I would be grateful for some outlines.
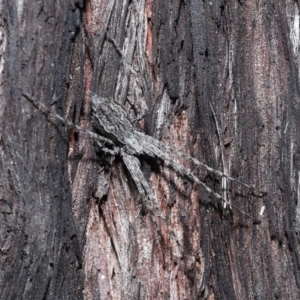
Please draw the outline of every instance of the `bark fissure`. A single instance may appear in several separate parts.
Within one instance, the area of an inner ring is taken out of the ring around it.
[[[236,299],[299,299],[299,249],[300,207],[299,138],[300,99],[299,76],[300,14],[298,1],[240,1],[152,0],[90,1],[56,0],[52,3],[23,1],[0,1],[0,237],[0,299],[7,299]],[[148,134],[149,151],[127,153],[127,168],[131,158],[140,161],[139,173],[151,192],[164,219],[155,221],[144,205],[132,172],[128,172],[120,156],[115,157],[96,147],[92,137],[75,127],[98,132],[91,119],[90,92],[111,99],[123,107],[136,132]],[[170,167],[170,161],[155,158],[151,151],[158,145],[169,145],[219,171],[268,193],[260,198],[248,189],[178,155],[174,159],[218,194],[247,214],[251,219],[236,210],[225,209],[215,198]],[[27,96],[76,125],[73,129],[63,125],[57,118],[43,115],[28,101]],[[181,248],[172,237],[171,231],[175,232]],[[261,220],[260,224],[254,224],[252,218]]]

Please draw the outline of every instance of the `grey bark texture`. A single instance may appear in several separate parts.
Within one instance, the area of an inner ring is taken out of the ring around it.
[[[299,244],[300,220],[300,48],[300,13],[298,0],[219,0],[211,1],[189,0],[90,0],[20,1],[0,0],[0,299],[276,299],[300,299],[300,267]],[[125,109],[135,129],[199,160],[211,167],[268,193],[259,197],[246,187],[225,180],[178,156],[174,161],[188,169],[208,186],[242,211],[227,207],[179,172],[167,166],[163,159],[138,155],[143,173],[166,221],[153,222],[154,212],[148,211],[133,179],[120,155],[112,156],[98,147],[89,135],[65,125],[54,117],[55,113],[83,128],[100,133],[91,120],[90,92],[105,98],[113,99]],[[42,113],[29,101],[29,97],[46,106],[53,114]],[[173,239],[170,229],[176,234],[179,244]]]

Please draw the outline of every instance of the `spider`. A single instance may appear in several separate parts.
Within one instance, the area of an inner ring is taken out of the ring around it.
[[[120,155],[134,182],[139,193],[146,202],[147,210],[151,211],[150,207],[154,204],[159,216],[167,223],[164,217],[158,207],[157,202],[150,187],[141,170],[139,158],[137,157],[146,156],[156,159],[161,159],[165,165],[171,168],[180,175],[185,176],[193,182],[205,188],[206,191],[220,201],[237,210],[255,221],[252,217],[248,215],[235,206],[230,203],[219,194],[214,191],[191,172],[192,171],[175,161],[174,158],[179,157],[191,162],[196,166],[205,168],[208,171],[214,173],[227,180],[234,181],[248,188],[258,196],[262,196],[263,194],[250,185],[244,183],[219,171],[212,168],[195,158],[190,156],[167,145],[154,138],[139,131],[134,127],[127,117],[127,113],[123,107],[110,99],[99,96],[90,92],[90,100],[91,104],[93,121],[100,134],[84,129],[65,119],[61,116],[48,110],[45,106],[39,103],[26,94],[22,95],[43,113],[52,114],[59,120],[65,124],[75,127],[79,131],[84,132],[90,136],[103,151],[113,156]]]
[[[144,196],[148,196],[153,200],[153,196],[150,188],[140,169],[140,163],[137,157],[144,155],[153,158],[158,158],[163,160],[164,164],[170,167],[180,174],[187,177],[192,181],[204,187],[206,191],[222,202],[224,202],[230,206],[233,206],[220,195],[214,191],[198,178],[188,169],[181,165],[175,162],[172,156],[179,157],[192,162],[197,166],[203,167],[208,171],[216,174],[229,180],[237,182],[255,192],[255,188],[208,166],[200,161],[159,141],[158,140],[135,129],[128,119],[126,111],[118,104],[112,100],[91,94],[92,115],[96,123],[102,130],[102,134],[109,138],[109,144],[114,146],[114,150],[111,154],[120,154],[125,164],[133,179],[140,194]],[[102,142],[106,142],[106,139],[102,141],[103,136],[101,139],[96,139],[97,144],[103,148]],[[261,196],[261,192],[256,192],[257,196]]]

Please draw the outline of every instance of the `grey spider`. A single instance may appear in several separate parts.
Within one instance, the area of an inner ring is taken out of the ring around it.
[[[140,164],[137,156],[146,155],[152,158],[161,158],[165,164],[173,169],[180,174],[186,176],[192,181],[204,187],[208,193],[212,194],[217,199],[231,206],[222,196],[215,192],[197,177],[188,169],[174,161],[171,156],[178,157],[191,161],[197,166],[206,168],[210,172],[214,173],[229,180],[237,182],[253,191],[253,187],[212,168],[196,159],[168,146],[154,138],[135,129],[128,119],[126,111],[118,104],[112,100],[92,94],[91,99],[93,118],[103,130],[104,134],[112,141],[116,141],[120,146],[114,145],[114,149],[113,154],[120,154],[138,189],[139,193],[143,196],[148,196],[153,199],[151,190],[140,169]],[[102,140],[96,140],[100,147],[103,147]]]
[[[235,181],[253,191],[256,191],[256,195],[262,196],[262,193],[257,191],[253,187],[210,167],[198,160],[161,142],[154,138],[139,131],[132,125],[127,116],[127,112],[118,104],[115,101],[90,93],[90,99],[92,110],[92,114],[95,125],[100,131],[100,135],[84,129],[66,120],[59,115],[54,113],[54,116],[62,122],[70,126],[74,127],[78,130],[84,132],[93,138],[101,150],[112,155],[120,155],[132,178],[137,188],[139,193],[146,201],[148,209],[153,203],[159,212],[156,200],[146,179],[141,171],[139,157],[145,155],[154,159],[158,158],[162,160],[164,164],[173,169],[178,173],[188,178],[193,182],[204,187],[206,191],[222,202],[246,215],[243,211],[230,203],[219,194],[214,191],[198,178],[188,169],[182,165],[175,162],[174,157],[179,157],[191,162],[199,167],[203,167],[208,171],[216,174],[227,180]],[[37,108],[43,112],[50,113],[50,111],[43,105],[34,100],[26,94],[22,94],[25,98],[34,104]],[[162,214],[158,213],[160,217],[165,220]]]

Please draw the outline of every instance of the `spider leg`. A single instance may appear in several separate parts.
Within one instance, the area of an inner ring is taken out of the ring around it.
[[[212,168],[197,159],[186,154],[167,145],[150,136],[140,133],[138,133],[144,135],[144,139],[142,139],[146,142],[145,148],[147,147],[146,145],[151,144],[155,145],[156,148],[161,149],[168,151],[171,155],[177,156],[187,160],[193,162],[196,166],[203,167],[208,171],[216,174],[223,178],[227,178],[227,179],[238,183],[248,188],[252,191],[258,196],[263,196],[264,194],[263,192],[257,191],[254,187],[243,182],[224,173],[218,170]]]
[[[126,152],[122,150],[121,155],[126,166],[141,196],[145,197],[148,195],[151,200],[154,198],[151,191],[149,186],[142,173],[140,167],[140,163],[138,159],[135,156],[127,154]]]
[[[161,218],[167,227],[170,233],[174,239],[177,245],[180,246],[180,244],[176,236],[174,230],[170,226],[158,206],[156,199],[153,194],[140,168],[140,164],[139,160],[135,156],[127,154],[124,150],[121,153],[124,163],[131,175],[141,196],[146,200],[146,205],[151,216],[157,231],[160,232],[159,227],[157,223],[156,216],[157,215]],[[148,209],[154,206],[156,213],[153,213],[153,209]],[[148,199],[150,199],[152,203],[149,203]]]
[[[114,144],[111,140],[94,133],[91,131],[84,129],[70,121],[67,120],[60,115],[54,112],[53,112],[47,107],[43,104],[39,102],[35,99],[31,97],[26,93],[23,93],[23,96],[30,102],[40,111],[46,116],[51,115],[60,121],[65,125],[67,126],[76,128],[79,131],[84,133],[88,135],[97,141],[103,142],[108,144],[112,146],[114,146]]]
[[[227,204],[230,208],[233,208],[255,221],[257,221],[251,217],[237,207],[230,203],[220,195],[207,186],[207,185],[198,178],[189,170],[183,166],[177,163],[169,157],[164,154],[161,150],[157,148],[152,144],[147,144],[147,147],[145,147],[145,153],[151,157],[155,158],[156,157],[163,159],[164,163],[169,167],[173,169],[178,173],[184,175],[192,181],[201,186],[205,188],[206,191],[220,201]]]

